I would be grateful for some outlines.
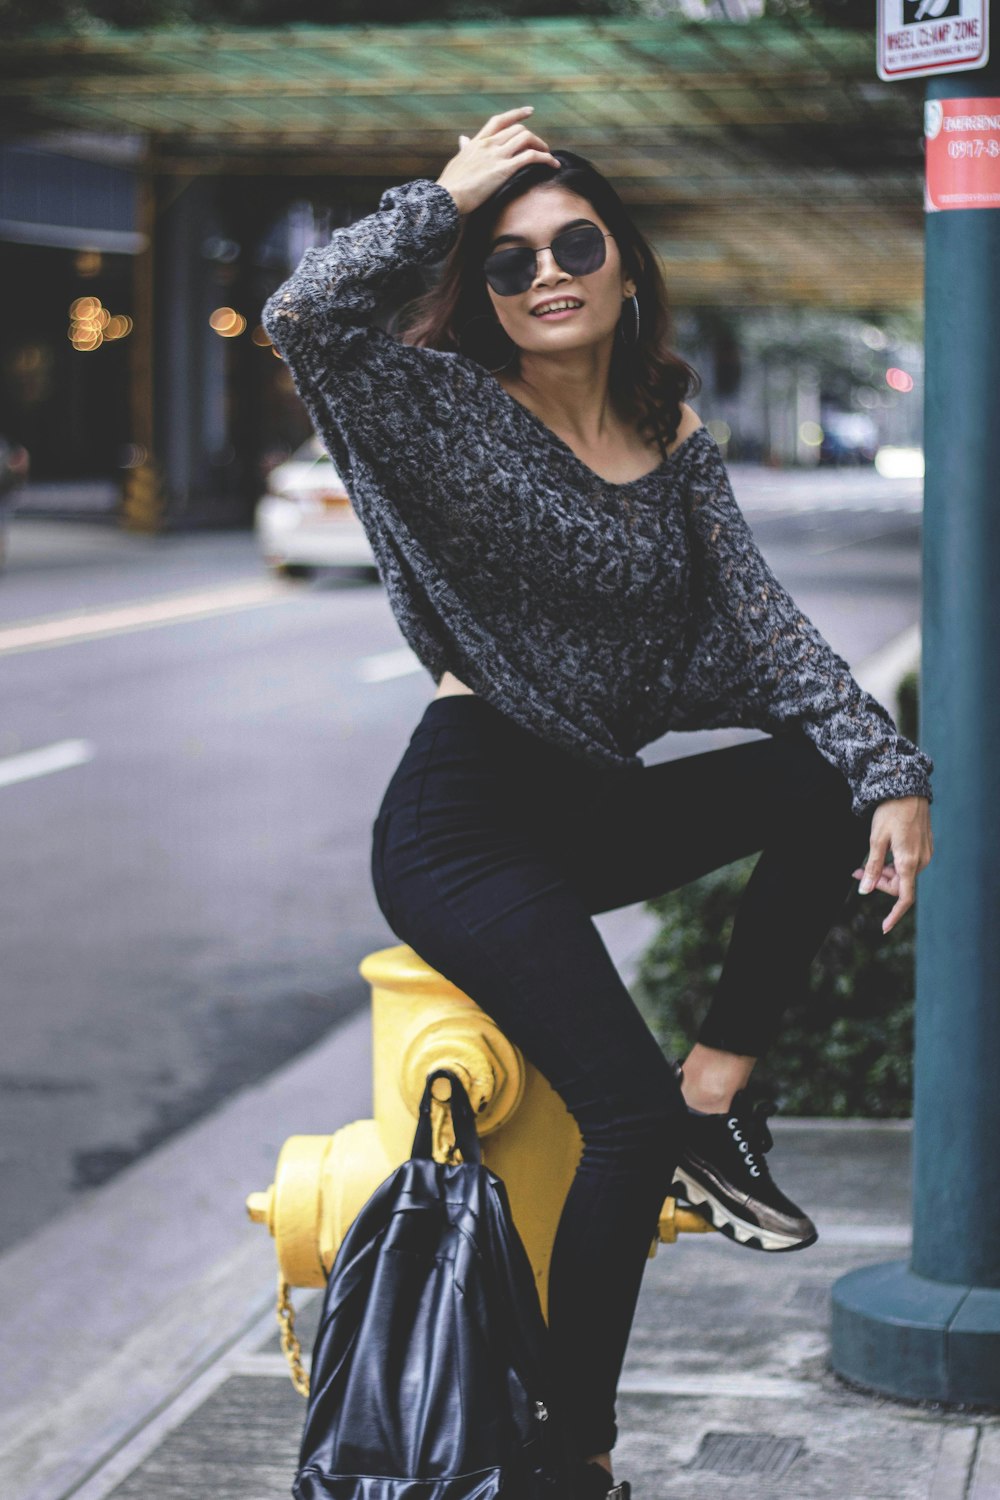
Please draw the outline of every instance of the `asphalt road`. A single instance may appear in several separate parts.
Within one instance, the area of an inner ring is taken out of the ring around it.
[[[140,539],[98,526],[20,517],[10,527],[8,570],[0,578],[0,974],[0,1250],[8,1247],[159,1143],[304,1049],[368,997],[356,967],[365,953],[392,940],[375,903],[368,872],[370,828],[383,788],[434,686],[404,647],[379,585],[356,578],[324,578],[306,586],[270,584],[247,533]],[[920,521],[910,486],[897,502],[887,484],[805,513],[790,479],[783,505],[780,476],[770,476],[757,512],[751,480],[737,490],[772,566],[837,650],[855,665],[919,619]],[[670,736],[643,752],[647,763],[749,735]]]

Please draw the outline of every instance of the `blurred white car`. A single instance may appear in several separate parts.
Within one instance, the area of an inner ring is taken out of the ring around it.
[[[315,434],[268,474],[267,490],[255,509],[255,529],[262,555],[269,566],[283,577],[309,578],[320,568],[347,566],[377,570],[374,555],[337,470]]]

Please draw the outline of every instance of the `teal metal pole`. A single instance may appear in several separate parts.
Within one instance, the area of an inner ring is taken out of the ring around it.
[[[933,858],[918,880],[913,1182],[914,1220],[911,1258],[861,1268],[839,1279],[832,1290],[831,1363],[839,1375],[889,1395],[1000,1408],[1000,209],[999,205],[926,213],[922,688],[920,741],[934,759]],[[999,60],[980,69],[928,79],[926,100],[994,100],[982,110],[1000,111]]]

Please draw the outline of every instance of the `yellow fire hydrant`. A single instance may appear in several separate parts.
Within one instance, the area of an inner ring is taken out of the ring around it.
[[[250,1219],[267,1225],[276,1242],[278,1262],[278,1317],[295,1387],[305,1394],[309,1391],[295,1336],[288,1288],[323,1286],[348,1228],[376,1188],[410,1155],[427,1074],[440,1067],[451,1068],[462,1082],[476,1115],[483,1162],[505,1182],[514,1219],[534,1272],[543,1313],[547,1320],[548,1269],[558,1221],[583,1148],[579,1128],[557,1093],[488,1015],[404,944],[371,953],[359,967],[372,989],[373,1063],[373,1118],[352,1122],[331,1135],[291,1136],[281,1149],[272,1186],[246,1198]],[[649,1254],[654,1255],[659,1242],[674,1242],[679,1231],[707,1232],[713,1229],[700,1215],[666,1197]],[[433,1087],[432,1132],[435,1159],[446,1162],[457,1152],[447,1101],[451,1086],[441,1078]]]

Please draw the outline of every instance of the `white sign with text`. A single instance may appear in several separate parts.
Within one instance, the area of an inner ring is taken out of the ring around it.
[[[878,0],[877,39],[877,69],[879,77],[886,81],[897,79],[961,71],[985,66],[989,55],[989,0]]]

